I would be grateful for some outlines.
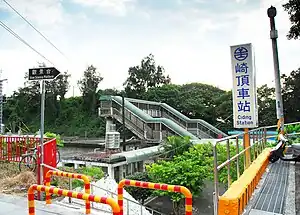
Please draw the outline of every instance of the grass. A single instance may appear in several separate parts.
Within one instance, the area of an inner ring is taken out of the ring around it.
[[[26,195],[26,193],[28,189],[32,184],[36,183],[36,178],[33,172],[26,172],[20,173],[18,167],[18,163],[16,162],[11,162],[11,163],[4,161],[0,161],[0,192],[10,194],[22,195]]]

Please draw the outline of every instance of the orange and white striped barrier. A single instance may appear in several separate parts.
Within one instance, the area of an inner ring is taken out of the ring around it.
[[[57,171],[49,170],[46,174],[45,181],[45,185],[50,187],[51,177],[51,176],[55,175],[56,176],[66,177],[69,178],[80,179],[84,181],[84,188],[85,188],[84,192],[88,194],[90,194],[90,182],[89,178],[85,175],[74,173],[70,173],[61,171]],[[86,214],[90,214],[91,212],[91,205],[89,201],[90,200],[86,200]],[[46,192],[46,204],[51,204],[51,198],[50,193]]]
[[[38,185],[34,184],[33,186],[32,184],[28,190],[28,209],[29,215],[35,215],[34,190],[35,191],[44,192],[52,194],[80,199],[88,201],[101,203],[104,204],[110,205],[112,209],[113,215],[120,215],[120,208],[116,201],[113,198],[109,197],[102,197],[89,194],[85,193],[81,193],[57,188],[52,186],[52,187],[42,185]]]
[[[192,195],[190,191],[186,187],[182,186],[164,184],[147,182],[124,179],[119,182],[118,187],[118,202],[120,209],[120,215],[123,215],[123,190],[124,186],[129,186],[138,187],[142,188],[159,190],[171,192],[177,192],[182,193],[185,197],[185,215],[192,215]]]

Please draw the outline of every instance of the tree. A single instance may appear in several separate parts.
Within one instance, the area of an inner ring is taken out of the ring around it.
[[[171,81],[170,77],[165,75],[165,71],[163,67],[161,66],[156,66],[155,59],[154,61],[154,57],[151,53],[150,55],[141,60],[141,65],[134,66],[129,68],[128,73],[129,76],[123,85],[125,86],[125,91],[127,95],[127,96],[132,97],[139,98],[141,97],[143,93],[147,92],[150,88],[152,88],[160,86],[164,84],[169,84]]]
[[[152,190],[148,189],[145,189],[137,187],[125,187],[126,191],[135,199],[141,202],[141,204],[144,204],[144,201],[152,195]],[[138,172],[134,174],[126,177],[127,179],[140,181],[144,181],[149,182],[150,180],[147,172]]]
[[[107,89],[101,90],[103,89],[98,90],[98,97],[100,97],[102,95],[116,95],[120,94],[120,91],[116,89],[112,88],[114,89],[109,89],[111,88]]]
[[[163,148],[163,156],[169,159],[171,159],[175,156],[182,155],[186,150],[187,152],[192,145],[192,144],[190,140],[190,137],[171,136],[167,137],[167,141],[163,142],[164,143],[160,146]]]
[[[284,81],[283,86],[283,98],[284,102],[283,103],[285,118],[287,122],[292,122],[297,121],[300,117],[300,106],[298,102],[300,98],[300,67],[299,69],[291,72],[289,76],[283,75],[282,77]]]
[[[103,119],[94,115],[91,116],[90,111],[87,110],[83,110],[83,97],[77,97],[65,98],[65,95],[69,87],[69,79],[70,75],[66,72],[64,72],[54,80],[46,82],[45,121],[45,128],[47,131],[56,133],[67,136],[77,136],[102,137],[105,131],[105,123]],[[15,132],[19,129],[18,126],[25,132],[34,133],[40,128],[40,85],[39,81],[28,81],[28,75],[26,72],[24,86],[15,91],[12,96],[9,97],[6,104],[4,104],[4,123],[6,124],[6,128]]]
[[[225,132],[231,130],[233,127],[233,109],[232,92],[230,91],[228,92],[226,92],[222,95],[214,100],[215,105],[216,121],[217,121],[215,125],[216,127]]]
[[[288,39],[299,39],[300,37],[300,1],[298,0],[289,0],[288,3],[284,4],[283,6],[284,10],[288,12],[290,21],[292,25],[287,36]]]
[[[84,72],[83,78],[77,82],[82,93],[83,101],[83,106],[84,110],[89,111],[90,111],[91,115],[96,113],[98,99],[96,94],[100,83],[103,79],[99,72],[95,71],[98,70],[92,65],[91,65],[87,67],[87,68]]]
[[[220,97],[226,93],[226,92],[216,87],[210,85],[199,83],[192,83],[183,85],[182,85],[179,99],[181,102],[180,107],[179,107],[182,113],[191,118],[202,119],[212,124],[216,124],[216,106],[215,101]]]
[[[153,101],[166,103],[176,109],[178,109],[180,106],[181,101],[178,99],[180,95],[181,91],[181,87],[180,85],[170,84],[165,84],[159,87],[151,88],[145,93],[144,93],[142,97],[143,99]]]
[[[258,110],[259,125],[262,126],[264,126],[276,124],[277,119],[276,112],[276,107],[275,90],[274,88],[270,88],[265,84],[257,89]]]

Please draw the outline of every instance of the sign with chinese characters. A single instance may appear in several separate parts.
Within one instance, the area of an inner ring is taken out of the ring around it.
[[[252,51],[252,44],[243,44],[241,45],[231,46],[231,61],[232,65],[233,85],[232,93],[233,95],[233,106],[234,128],[251,128],[258,127],[257,101],[255,68],[254,67],[254,59]]]
[[[56,78],[60,73],[55,67],[46,67],[42,68],[37,68],[29,69],[29,73],[28,78],[30,80],[52,80]]]

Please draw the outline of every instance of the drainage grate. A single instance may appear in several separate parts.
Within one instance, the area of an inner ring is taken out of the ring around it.
[[[288,184],[289,166],[289,162],[279,160],[278,162],[269,165],[269,171],[258,195],[255,203],[253,209],[275,213],[279,214],[283,214],[284,206]]]

